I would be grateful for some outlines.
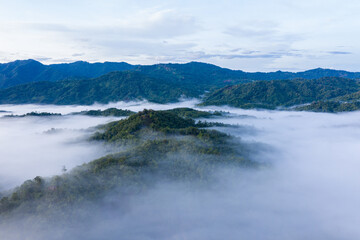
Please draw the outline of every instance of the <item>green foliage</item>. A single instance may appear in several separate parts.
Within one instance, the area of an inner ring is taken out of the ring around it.
[[[215,65],[198,62],[192,62],[184,64],[159,64],[148,66],[139,66],[133,70],[154,78],[161,79],[166,82],[172,84],[180,84],[182,88],[191,89],[197,92],[197,96],[202,95],[206,90],[210,90],[228,85],[251,81],[242,71],[236,71],[216,66]]]
[[[74,113],[72,114],[77,114],[91,116],[114,116],[116,117],[129,116],[133,114],[135,114],[135,112],[128,110],[119,109],[115,108],[107,108],[109,109],[101,110],[95,110],[83,111]]]
[[[101,127],[102,131],[95,134],[92,138],[92,140],[102,140],[108,142],[113,142],[124,143],[123,139],[127,141],[131,139],[136,142],[140,140],[146,140],[152,138],[157,138],[163,136],[164,134],[169,135],[169,134],[176,135],[190,135],[201,138],[218,138],[227,136],[219,132],[203,129],[199,129],[199,127],[204,127],[219,126],[219,123],[213,123],[201,122],[197,123],[192,119],[188,117],[184,118],[184,112],[180,109],[160,111],[149,110],[145,110],[133,115],[126,119],[110,123]],[[204,113],[198,113],[194,110],[190,114],[198,116]],[[216,137],[212,136],[216,134]]]
[[[191,62],[184,64],[159,64],[148,66],[139,66],[132,70],[134,71],[138,71],[149,76],[168,81],[181,82],[183,86],[190,86],[190,87],[202,89],[201,95],[204,90],[210,90],[215,88],[224,87],[227,85],[231,85],[259,80],[275,80],[298,79],[317,79],[327,77],[341,77],[351,79],[360,79],[360,72],[350,72],[319,68],[297,73],[280,71],[267,73],[263,72],[257,72],[251,73],[238,70],[232,70],[205,63],[197,62]]]
[[[30,60],[20,60],[8,63],[0,64],[0,88],[5,88],[32,82],[49,81],[53,82],[68,79],[74,80],[83,79],[95,78],[114,71],[121,71],[132,70],[163,81],[171,81],[172,83],[179,82],[184,86],[189,86],[201,91],[208,90],[229,85],[258,80],[294,79],[298,78],[311,79],[326,77],[343,77],[353,79],[360,79],[360,73],[317,68],[312,70],[297,73],[280,71],[267,73],[258,72],[252,73],[245,72],[238,70],[232,70],[223,68],[209,64],[197,62],[192,62],[184,64],[157,64],[149,66],[135,66],[122,62],[118,62],[90,63],[82,61],[66,64],[58,64],[44,65],[37,61],[29,59]]]
[[[196,125],[194,119],[185,119],[180,117],[173,113],[165,111],[161,111],[147,110],[145,110],[129,117],[129,118],[121,120],[117,122],[113,122],[108,124],[103,127],[104,132],[96,134],[93,138],[93,140],[104,140],[108,142],[114,142],[126,139],[139,139],[140,135],[144,135],[145,130],[147,135],[151,134],[148,130],[163,132],[171,131],[169,129],[175,129],[191,127],[195,127]]]
[[[341,96],[333,99],[334,101],[349,102],[356,101],[360,101],[360,91],[358,91],[353,93],[352,93],[344,95],[345,96]]]
[[[328,100],[340,96],[356,92],[360,90],[359,81],[341,78],[321,78],[323,79],[307,80],[291,80],[259,81],[250,83],[246,83],[234,86],[230,86],[216,91],[205,97],[203,105],[229,105],[244,108],[260,108],[273,109],[282,106],[286,107],[301,104],[322,100]]]
[[[89,105],[96,102],[101,103],[106,103],[120,101],[141,100],[146,99],[152,102],[162,103],[175,102],[183,96],[194,97],[198,96],[197,90],[190,88],[186,88],[178,84],[169,83],[164,81],[146,76],[137,72],[130,72],[113,72],[91,80],[79,80],[51,82],[39,82],[22,85],[0,90],[0,103],[16,104],[25,103],[35,103],[58,104],[62,105],[71,104],[78,104]]]
[[[55,104],[78,104],[89,105],[96,102],[107,103],[114,101],[124,101],[144,99],[154,102],[161,103],[177,102],[181,97],[200,97],[207,91],[212,91],[229,85],[242,84],[237,86],[228,87],[214,92],[206,97],[204,104],[212,104],[217,105],[228,104],[239,107],[248,108],[272,108],[322,100],[327,100],[331,97],[336,97],[355,92],[346,87],[329,84],[325,79],[296,81],[291,80],[266,82],[270,80],[304,78],[302,79],[318,78],[326,76],[334,76],[333,81],[337,83],[336,77],[346,77],[350,79],[360,79],[360,73],[355,73],[324,69],[317,69],[296,73],[287,72],[259,73],[249,73],[222,68],[209,64],[194,62],[183,64],[159,64],[148,66],[133,66],[123,63],[117,63],[91,64],[83,62],[45,66],[38,62],[31,60],[27,61],[18,61],[7,64],[0,64],[0,87],[11,87],[0,91],[0,104],[38,103]],[[121,70],[122,72],[109,72],[109,71]],[[253,82],[256,80],[263,80],[263,82]],[[341,89],[345,91],[336,91]]]
[[[201,118],[209,118],[215,116],[222,116],[223,114],[222,112],[216,111],[212,112],[195,110],[190,108],[173,108],[175,109],[167,110],[165,111],[173,113],[181,117],[186,118],[194,118],[192,119]]]
[[[302,106],[295,108],[295,110],[300,111],[304,111],[325,112],[329,112],[333,113],[338,112],[344,112],[355,111],[360,110],[360,102],[349,102],[329,101],[318,101],[312,103],[308,105]]]
[[[102,127],[103,132],[97,134],[91,139],[96,140],[102,140],[106,143],[120,143],[136,142],[136,144],[128,146],[125,150],[121,150],[117,153],[108,155],[78,167],[61,175],[46,179],[39,177],[25,182],[8,196],[4,196],[0,201],[0,215],[9,214],[13,212],[26,212],[30,214],[42,213],[51,214],[52,211],[55,215],[65,209],[89,201],[99,201],[111,191],[117,191],[130,193],[137,192],[150,187],[158,181],[186,181],[195,184],[208,183],[219,166],[255,166],[254,162],[248,161],[248,151],[245,146],[232,142],[229,135],[214,130],[200,129],[193,119],[181,117],[170,111],[162,111],[144,110],[125,119],[108,124]]]
[[[102,63],[91,63],[80,61],[67,64],[60,64],[44,65],[37,61],[29,59],[31,60],[20,60],[4,64],[0,64],[0,88],[5,88],[28,83],[32,82],[49,81],[58,81],[66,79],[75,79],[94,78],[110,72],[128,70],[129,70],[135,67],[131,65],[123,62],[117,63],[108,62]]]
[[[3,116],[6,117],[24,117],[33,116],[40,117],[57,116],[61,116],[61,114],[60,113],[56,113],[42,112],[29,112],[31,113],[27,113],[23,115],[12,115],[14,114],[8,115]]]

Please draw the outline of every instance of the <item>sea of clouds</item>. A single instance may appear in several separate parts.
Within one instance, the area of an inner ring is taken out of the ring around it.
[[[17,221],[0,225],[0,235],[8,239],[59,239],[236,239],[360,239],[360,206],[360,112],[334,114],[285,111],[244,110],[227,107],[196,107],[197,101],[191,100],[176,104],[162,105],[145,102],[115,103],[107,105],[80,106],[22,105],[0,105],[0,110],[9,111],[15,114],[23,114],[31,111],[61,113],[65,114],[84,110],[114,107],[136,111],[146,108],[159,110],[177,107],[192,107],[204,110],[219,110],[229,112],[226,116],[210,120],[237,125],[239,128],[219,128],[246,143],[259,143],[267,148],[256,153],[253,158],[264,165],[258,169],[241,168],[237,169],[218,168],[217,183],[204,189],[192,189],[179,183],[161,183],[151,190],[139,195],[131,197],[126,206],[96,210],[89,219],[77,226],[59,227],[55,225],[39,227],[23,226],[23,231],[18,231]],[[50,176],[61,173],[63,165],[68,169],[104,155],[106,151],[102,144],[88,142],[87,137],[96,130],[91,128],[120,118],[77,116],[68,115],[64,116],[13,118],[0,118],[0,190],[7,190],[37,176]]]

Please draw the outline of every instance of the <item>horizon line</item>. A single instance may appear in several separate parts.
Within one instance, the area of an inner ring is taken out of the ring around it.
[[[352,71],[341,69],[317,67],[309,69],[296,71],[279,70],[269,71],[246,71],[239,69],[233,69],[225,67],[222,67],[218,65],[211,63],[198,61],[178,62],[162,62],[151,64],[134,64],[123,61],[92,61],[78,60],[70,62],[49,63],[49,64],[45,63],[40,60],[32,58],[27,58],[29,59],[19,59],[7,62],[0,62],[0,65],[4,64],[8,64],[21,61],[34,61],[46,66],[56,65],[67,64],[81,63],[95,64],[116,63],[122,63],[127,64],[133,66],[144,66],[165,65],[171,64],[176,65],[183,65],[193,63],[197,63],[210,65],[218,67],[223,69],[227,69],[233,71],[241,71],[247,73],[274,73],[278,72],[289,73],[298,73],[316,70],[324,70],[341,71],[351,73],[360,73],[360,71]]]

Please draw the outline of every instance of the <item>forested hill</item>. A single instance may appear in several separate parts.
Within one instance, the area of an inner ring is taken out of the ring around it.
[[[80,61],[67,64],[58,64],[46,65],[34,60],[18,60],[13,62],[2,64],[0,64],[0,88],[4,88],[18,85],[32,82],[45,81],[57,81],[67,79],[90,78],[95,78],[110,72],[128,70],[129,70],[135,67],[131,65],[123,62],[116,63],[116,62],[95,63],[91,63]]]
[[[4,88],[33,82],[48,81],[59,81],[67,79],[84,79],[95,78],[113,71],[120,71],[129,70],[139,72],[148,76],[166,81],[197,85],[198,87],[206,90],[256,80],[297,79],[295,78],[314,79],[324,77],[341,77],[353,79],[360,79],[360,73],[334,70],[317,68],[312,70],[301,72],[284,72],[280,71],[267,73],[263,72],[250,73],[239,70],[232,70],[205,63],[196,62],[192,62],[184,64],[158,64],[146,66],[139,65],[135,66],[124,62],[116,62],[90,63],[82,61],[71,63],[45,65],[37,61],[31,60],[19,60],[8,63],[0,64],[0,88]]]
[[[328,77],[324,78],[311,80],[285,80],[263,81],[258,81],[225,87],[212,93],[205,97],[203,105],[228,105],[243,108],[262,108],[273,109],[280,106],[287,107],[300,104],[310,103],[314,101],[328,100],[354,93],[360,90],[360,85],[359,81],[349,79],[333,77]]]
[[[219,67],[214,65],[210,64],[195,62],[192,62],[184,64],[159,64],[147,66],[139,66],[134,69],[134,71],[140,72],[146,75],[156,78],[161,79],[167,82],[175,82],[180,83],[183,85],[191,85],[194,87],[200,88],[204,90],[210,90],[213,88],[217,88],[239,83],[250,81],[246,77],[242,71],[237,71]]]
[[[89,105],[96,102],[101,103],[106,103],[118,101],[138,100],[145,99],[154,102],[160,103],[175,102],[184,95],[190,97],[198,97],[203,91],[196,88],[192,88],[176,84],[172,84],[166,83],[161,80],[149,77],[137,72],[122,71],[124,72],[113,72],[94,79],[86,80],[73,80],[53,82],[37,82],[13,87],[6,89],[0,90],[0,103],[7,104],[36,103],[65,105],[70,104],[78,104]]]
[[[219,67],[215,65],[198,62],[191,62],[184,64],[159,64],[147,66],[139,66],[134,69],[135,71],[139,71],[147,75],[163,79],[176,79],[183,82],[191,82],[195,84],[208,84],[210,83],[216,86],[225,85],[230,85],[236,83],[247,82],[255,80],[275,80],[298,79],[316,79],[326,77],[341,77],[351,79],[360,79],[360,72],[350,72],[338,70],[326,69],[318,68],[301,72],[285,72],[281,71],[271,72],[246,72],[239,70],[232,70]]]
[[[33,60],[25,60],[0,65],[0,88],[5,88],[0,90],[0,104],[15,104],[32,103],[55,104],[80,104],[89,105],[96,102],[101,103],[135,100],[147,100],[152,102],[163,103],[176,102],[182,97],[199,98],[206,92],[210,92],[204,99],[204,105],[229,105],[244,108],[275,108],[281,106],[289,106],[314,102],[337,99],[336,101],[358,101],[360,95],[356,92],[360,91],[357,81],[360,77],[360,73],[323,69],[317,69],[295,73],[288,72],[256,73],[249,73],[238,70],[232,70],[205,63],[193,62],[182,64],[158,64],[146,66],[135,66],[124,63],[97,63],[77,62],[69,64],[61,64],[45,65]]]
[[[119,204],[125,203],[127,197],[150,188],[159,182],[166,183],[170,181],[189,182],[192,187],[202,183],[209,183],[223,166],[238,167],[254,167],[259,165],[249,159],[249,148],[228,135],[215,130],[203,129],[203,123],[196,123],[193,119],[181,117],[173,112],[169,111],[162,111],[144,110],[125,119],[107,124],[97,133],[92,137],[92,141],[101,141],[105,144],[110,144],[117,152],[89,162],[61,175],[49,178],[37,177],[32,180],[25,181],[21,186],[8,193],[4,193],[0,201],[0,218],[8,216],[12,213],[20,217],[36,214],[40,214],[46,218],[53,217],[57,222],[64,219],[66,211],[70,209],[76,210],[91,202],[103,205],[107,202],[102,200],[111,193]],[[70,214],[70,219],[74,215]]]

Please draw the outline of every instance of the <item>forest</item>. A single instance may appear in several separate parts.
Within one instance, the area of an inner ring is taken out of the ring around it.
[[[97,132],[90,137],[89,141],[97,141],[112,147],[112,153],[77,167],[60,175],[49,177],[38,176],[31,180],[26,181],[20,186],[7,193],[3,193],[0,202],[0,216],[11,216],[15,214],[43,214],[54,217],[61,212],[89,202],[101,201],[109,192],[118,191],[129,191],[129,194],[135,194],[149,188],[159,180],[174,181],[189,181],[193,184],[202,184],[211,182],[213,172],[220,166],[256,167],[258,164],[249,159],[249,149],[240,142],[232,140],[233,136],[205,127],[214,125],[196,121],[188,116],[190,111],[193,116],[202,116],[209,117],[206,112],[185,108],[161,111],[145,110],[131,115],[127,118],[99,126]],[[209,113],[216,117],[219,113]],[[151,181],[146,180],[151,175]]]
[[[240,108],[279,109],[296,109],[297,105],[316,103],[318,105],[330,101],[343,106],[342,102],[347,103],[343,107],[331,109],[324,106],[323,111],[353,111],[358,109],[356,102],[360,100],[359,73],[325,69],[315,69],[303,72],[293,73],[289,72],[251,73],[223,68],[214,65],[197,62],[192,62],[184,64],[158,64],[146,66],[139,65],[135,66],[124,63],[91,63],[81,62],[46,66],[32,60],[26,60],[0,65],[0,79],[3,83],[0,93],[0,104],[21,104],[34,103],[64,105],[75,104],[90,105],[96,103],[106,104],[110,102],[144,100],[156,103],[173,103],[188,98],[196,98],[201,100],[200,105],[227,105]],[[300,110],[316,111],[309,106]],[[33,76],[25,75],[30,72]],[[34,72],[33,67],[39,70]],[[100,114],[92,111],[91,114]]]

